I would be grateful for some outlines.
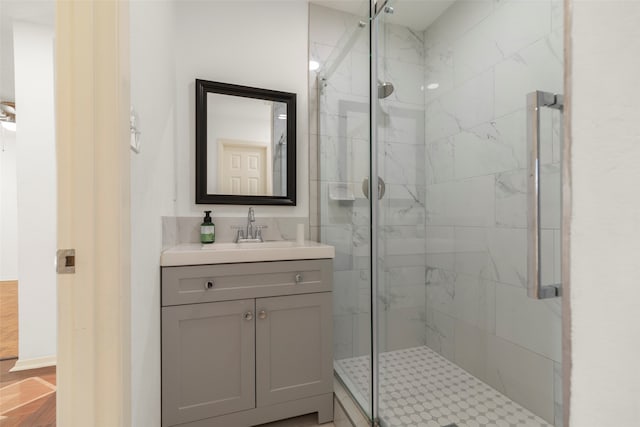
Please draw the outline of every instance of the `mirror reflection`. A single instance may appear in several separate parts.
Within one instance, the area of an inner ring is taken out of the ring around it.
[[[216,93],[207,93],[207,194],[225,194],[271,196],[286,196],[286,181],[287,113],[286,104],[282,102],[242,97]]]

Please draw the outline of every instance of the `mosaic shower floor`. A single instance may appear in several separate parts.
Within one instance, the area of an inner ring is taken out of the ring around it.
[[[417,347],[380,354],[380,418],[388,427],[442,427],[454,424],[460,427],[552,427],[551,425],[427,347]],[[370,401],[369,383],[370,379],[370,364],[369,355],[335,361],[334,366],[341,378],[354,393],[360,404]]]

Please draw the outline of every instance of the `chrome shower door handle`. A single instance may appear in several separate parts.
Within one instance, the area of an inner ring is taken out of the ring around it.
[[[386,185],[384,181],[381,177],[378,177],[378,199],[380,200],[384,196],[386,189]],[[369,196],[369,178],[365,177],[362,184],[362,189],[363,193],[368,200]]]
[[[547,107],[563,111],[563,95],[546,92],[536,91],[527,94],[527,130],[528,164],[527,176],[528,180],[528,198],[527,221],[528,230],[527,257],[528,276],[527,285],[527,293],[530,298],[543,299],[561,296],[561,284],[543,286],[541,278],[541,237],[540,214],[540,108]]]

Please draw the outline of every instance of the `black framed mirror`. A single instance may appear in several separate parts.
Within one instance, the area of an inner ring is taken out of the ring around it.
[[[296,94],[278,91],[196,79],[196,204],[207,204],[296,205]]]

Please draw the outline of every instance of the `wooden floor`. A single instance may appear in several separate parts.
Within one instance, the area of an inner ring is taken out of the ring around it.
[[[55,427],[56,403],[56,367],[51,367],[15,372],[8,372],[14,366],[16,359],[0,361],[0,427]]]
[[[18,357],[18,281],[0,281],[0,360]]]

